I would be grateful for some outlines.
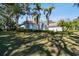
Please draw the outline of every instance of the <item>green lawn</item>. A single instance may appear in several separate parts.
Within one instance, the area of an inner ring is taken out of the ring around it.
[[[18,32],[10,31],[6,31],[4,32],[0,32],[0,55],[4,55],[2,56],[8,55],[8,56],[12,55],[17,56],[22,56],[20,55],[25,56],[25,55],[28,56],[34,56],[32,55],[37,56],[37,55],[44,56],[44,55],[47,56],[45,55],[49,56],[53,55],[51,56],[56,55],[78,55],[79,49],[78,51],[79,47],[79,42],[78,41],[79,37],[75,36],[74,37],[74,33],[73,35],[69,35],[69,38],[68,36],[64,36],[62,40],[61,37],[62,39],[61,33],[55,33],[41,32]]]

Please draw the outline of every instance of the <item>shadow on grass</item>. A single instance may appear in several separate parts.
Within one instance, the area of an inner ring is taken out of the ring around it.
[[[9,36],[11,37],[7,37],[3,38],[5,37],[0,37],[0,55],[9,55],[11,52],[12,51],[16,49],[21,46],[22,42],[19,38],[15,38],[11,39],[13,37]]]
[[[4,32],[6,33],[1,33],[0,36],[0,55],[2,56],[6,56],[4,55],[9,56],[9,55],[16,56],[20,56],[23,55],[23,56],[27,55],[25,56],[29,55],[27,56],[32,55],[38,55],[45,56],[43,55],[51,56],[52,55],[52,51],[51,53],[47,48],[46,46],[46,48],[44,47],[46,43],[42,44],[40,44],[39,40],[45,40],[46,38],[50,38],[49,42],[53,43],[56,47],[58,49],[58,53],[56,54],[57,56],[61,55],[61,51],[63,51],[69,55],[74,56],[76,56],[76,54],[68,48],[67,44],[65,42],[62,37],[63,37],[60,31],[60,33],[51,33],[52,32],[49,33],[41,34],[41,32],[35,32],[37,33],[31,32],[30,32],[27,34],[25,32],[25,35],[30,35],[31,36],[24,38],[18,37],[17,38],[15,34],[17,33],[11,32],[8,33]],[[36,44],[31,44],[32,42],[36,42],[34,41],[38,41],[39,44],[38,44],[34,43]],[[6,35],[5,34],[10,36],[2,36],[1,38],[1,35]],[[50,46],[53,48],[53,45]],[[49,35],[50,34],[50,37]],[[36,36],[38,37],[35,37]],[[23,46],[25,47],[22,47]]]
[[[51,40],[48,40],[53,43],[54,43],[58,50],[58,53],[56,54],[57,56],[61,55],[61,51],[63,51],[67,54],[72,56],[76,56],[77,54],[73,52],[73,51],[69,49],[67,45],[63,39],[63,37],[62,33],[56,33],[60,35],[59,36],[55,36],[55,34],[53,35]]]
[[[74,36],[69,36],[69,40],[70,39],[76,42],[77,43],[79,43],[79,36],[77,35],[72,35]]]
[[[29,46],[31,47],[23,50],[24,51],[17,52],[13,54],[14,56],[18,54],[20,55],[21,52],[23,54],[21,55],[27,56],[33,55],[37,56],[35,55],[45,56],[43,55],[47,56],[45,55],[50,56],[51,56],[51,53],[47,50],[44,48],[42,47],[45,45],[41,44],[39,44],[35,45]]]
[[[0,37],[0,54],[1,56],[5,56],[6,55],[6,56],[9,56],[9,55],[15,55],[16,56],[16,55],[30,55],[36,52],[36,51],[39,52],[40,51],[40,54],[42,54],[42,51],[45,55],[51,56],[51,53],[48,50],[45,50],[43,47],[43,46],[41,46],[41,44],[37,44],[37,45],[31,45],[29,46],[29,49],[26,49],[26,48],[28,48],[28,47],[25,47],[25,49],[22,52],[19,53],[19,49],[18,52],[14,53],[13,52],[20,48],[22,45],[25,45],[29,43],[29,44],[32,43],[34,41],[40,40],[43,39],[47,37],[44,37],[39,34],[37,35],[36,33],[37,36],[39,36],[37,38],[32,36],[26,38],[17,37],[14,35],[14,33],[11,34],[11,33],[5,33],[4,34],[2,33],[2,35],[5,35],[5,34],[10,36],[6,36],[4,37],[4,36]],[[31,34],[32,35],[32,34]],[[26,49],[26,50],[25,50]],[[18,53],[18,54],[17,54]],[[23,54],[22,54],[23,53]]]

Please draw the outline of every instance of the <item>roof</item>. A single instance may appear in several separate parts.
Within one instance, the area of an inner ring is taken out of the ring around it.
[[[24,24],[28,23],[35,24],[37,23],[33,21],[24,21]]]
[[[49,26],[53,26],[54,27],[59,25],[56,23],[50,23]]]
[[[56,22],[53,22],[48,25],[49,29],[51,27],[61,27],[59,26],[58,25]]]

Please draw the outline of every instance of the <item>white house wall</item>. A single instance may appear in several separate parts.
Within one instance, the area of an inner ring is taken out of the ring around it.
[[[62,31],[62,27],[52,27],[48,28],[49,30],[58,31]]]

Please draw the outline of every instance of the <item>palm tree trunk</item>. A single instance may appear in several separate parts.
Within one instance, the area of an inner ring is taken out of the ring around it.
[[[19,15],[16,15],[16,29],[20,28],[19,27],[18,23],[19,17]]]

